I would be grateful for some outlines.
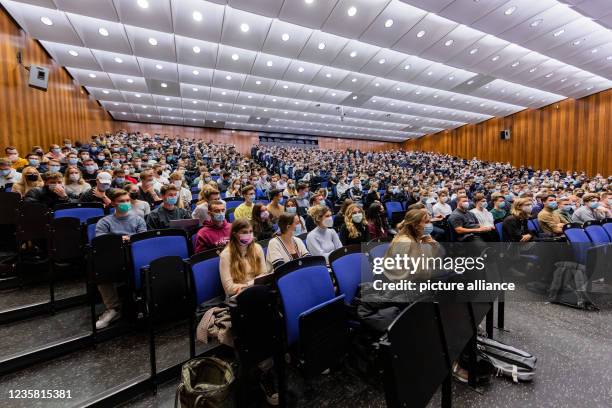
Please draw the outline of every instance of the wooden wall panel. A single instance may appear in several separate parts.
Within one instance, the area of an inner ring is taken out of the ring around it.
[[[22,156],[29,151],[33,145],[40,145],[45,150],[53,143],[60,143],[65,138],[76,140],[86,140],[93,134],[112,129],[112,118],[80,87],[76,85],[66,71],[48,56],[39,43],[32,39],[13,22],[4,10],[0,8],[0,149],[0,156],[4,155],[4,146],[15,145]],[[47,92],[28,87],[28,71],[17,63],[17,51],[22,51],[24,64],[28,65],[32,64],[47,67],[49,71],[49,82]]]
[[[476,157],[480,159],[491,161],[509,162],[517,166],[524,165],[542,169],[556,169],[584,171],[591,175],[601,173],[606,176],[612,174],[612,161],[610,157],[612,150],[612,90],[608,90],[576,100],[569,99],[538,109],[530,109],[502,118],[493,118],[483,123],[466,125],[450,131],[445,131],[402,143],[404,149],[440,152],[466,158]],[[511,140],[501,141],[499,134],[501,130],[507,128],[512,130]]]

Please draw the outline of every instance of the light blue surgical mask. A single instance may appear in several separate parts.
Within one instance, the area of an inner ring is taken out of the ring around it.
[[[72,165],[76,165],[78,163],[78,159],[74,158],[69,158],[68,161],[69,164]]]
[[[29,159],[28,161],[30,166],[38,167],[37,166],[39,165],[40,161],[36,159]]]
[[[433,231],[434,228],[432,223],[429,223],[424,226],[423,234],[426,235],[430,235]]]
[[[216,222],[223,222],[225,218],[225,212],[221,212],[223,213],[218,213],[212,214],[212,220]]]
[[[286,210],[287,213],[291,214],[295,214],[297,212],[297,208],[295,207],[287,207]]]
[[[59,166],[49,166],[49,171],[52,172],[59,172],[61,167]]]
[[[5,177],[9,175],[11,171],[10,169],[3,169],[5,170],[0,170],[0,176],[1,176]]]
[[[178,197],[174,196],[175,197],[172,196],[165,198],[165,202],[170,205],[176,205],[178,201]]]
[[[599,202],[591,202],[590,201],[589,206],[591,209],[595,209],[599,207]]]
[[[552,209],[553,210],[557,209],[558,205],[559,204],[555,201],[547,203],[548,208]]]

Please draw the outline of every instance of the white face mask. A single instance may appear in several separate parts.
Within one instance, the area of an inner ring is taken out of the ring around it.
[[[323,225],[328,228],[332,228],[333,226],[333,219],[330,215],[329,217],[326,217],[323,221]]]

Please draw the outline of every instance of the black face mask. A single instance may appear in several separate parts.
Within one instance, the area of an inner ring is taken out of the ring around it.
[[[133,192],[130,192],[129,195],[131,199],[135,200],[139,198],[139,192],[137,191]]]
[[[26,179],[29,181],[37,181],[39,176],[34,174],[28,174],[27,176],[26,174]]]
[[[157,173],[158,175],[162,175],[163,173],[163,171],[162,170],[158,170]]]

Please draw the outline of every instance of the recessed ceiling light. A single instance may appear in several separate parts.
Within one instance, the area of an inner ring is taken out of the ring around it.
[[[136,98],[140,98],[141,96],[142,95],[138,93],[136,94],[135,95]]]
[[[305,0],[303,1],[307,4],[312,4],[314,0]]]
[[[246,110],[246,107],[244,106],[241,107],[242,110]]]
[[[374,87],[379,87],[380,86],[380,82],[379,84],[378,82],[374,84],[376,86]]]
[[[567,79],[568,78],[563,78],[559,81],[561,82],[565,82]]]
[[[537,67],[535,67],[531,69],[530,68],[529,72],[532,73],[536,71],[537,69]]]
[[[257,84],[255,85],[261,85],[261,81],[259,80],[258,79],[255,83]]]
[[[192,74],[197,76],[198,74],[199,76],[199,71],[198,70],[194,70],[193,69]]]
[[[91,72],[88,76],[91,78],[96,78],[96,75],[92,73]]]
[[[201,12],[197,11],[193,11],[192,16],[193,20],[198,21],[196,22],[201,22],[203,17]]]
[[[608,56],[607,55],[606,60],[612,60],[612,55]]]
[[[347,13],[350,17],[352,17],[356,15],[357,11],[357,9],[353,6],[352,6],[348,8]]]
[[[268,67],[272,67],[273,65],[273,61],[269,60],[266,62],[266,64]]]
[[[168,97],[163,98],[166,100],[164,101],[170,101],[170,98]]]
[[[125,80],[127,81],[125,82],[131,83],[129,84],[134,83],[134,80],[130,78],[129,78]]]
[[[252,99],[252,95],[248,95],[247,97],[248,99]]]
[[[351,82],[355,83],[357,80],[357,78],[352,78]]]
[[[244,23],[243,22],[240,26],[240,30],[245,33],[249,31],[250,30],[250,26],[248,24]]]
[[[553,36],[556,37],[557,37],[563,34],[566,31],[563,29],[561,29],[553,33]]]
[[[149,44],[153,46],[157,46],[158,42],[155,38],[151,37],[148,40]]]
[[[276,102],[277,100],[278,99],[274,98],[273,97],[272,102]]]
[[[448,47],[452,45],[454,42],[454,40],[452,39],[448,40],[443,44]]]
[[[500,91],[501,93],[505,93],[505,89],[501,89]]]
[[[337,94],[334,92],[332,92],[333,93],[331,94],[334,98]]]
[[[112,104],[115,106],[119,106],[119,103],[116,102]]]
[[[239,59],[239,55],[237,54],[232,54],[231,59],[234,61],[238,61]]]
[[[201,50],[199,46],[193,46],[192,51],[193,49],[193,52],[197,54],[201,52]]]
[[[163,69],[163,65],[159,64],[156,64],[155,67],[157,70],[161,70]]]
[[[544,76],[547,78],[548,78],[552,77],[553,73],[550,73]]]
[[[171,112],[174,110],[172,108],[168,108],[168,111]]]
[[[420,38],[424,36],[426,32],[425,30],[422,30],[418,32],[416,36],[418,37],[416,38]]]
[[[500,56],[499,55],[495,55],[491,60],[494,62],[500,59]]]
[[[411,66],[410,64],[406,64],[403,68],[405,69],[403,70],[408,70],[412,67]]]
[[[599,49],[595,48],[591,50],[591,53],[596,53],[599,51],[597,50]]]
[[[543,21],[543,19],[537,19],[530,23],[531,28],[532,27],[536,27],[540,25]]]
[[[321,50],[325,49],[326,46],[324,42],[322,42],[318,44],[318,49]]]
[[[475,48],[469,51],[470,55],[473,55],[477,53],[478,52],[478,48]]]
[[[394,23],[395,22],[391,19],[387,19],[384,24],[385,27],[388,28],[392,27]]]
[[[590,86],[585,89],[588,91],[589,91],[593,89],[593,88],[594,87]]]
[[[224,105],[220,103],[219,102],[218,107],[222,107]]]
[[[473,84],[474,82],[474,80],[470,80],[466,83],[469,85]]]
[[[126,112],[122,112],[121,111],[122,115],[126,115]]]
[[[221,94],[224,96],[227,95],[227,92],[223,91]]]
[[[52,20],[48,17],[44,16],[40,18],[40,21],[44,24],[48,26],[52,26],[53,24]]]
[[[192,89],[195,93],[196,92],[199,90],[197,87],[193,87]]]
[[[107,90],[103,90],[104,95],[105,94],[109,94],[109,91]]]
[[[231,75],[228,75],[224,78],[229,81],[232,79]]]
[[[518,66],[520,64],[519,61],[514,62],[511,66],[514,67]]]
[[[516,6],[512,6],[510,7],[504,11],[504,14],[508,16],[512,14],[516,11],[517,7]]]
[[[77,57],[79,55],[77,51],[73,50],[69,50],[68,53],[72,56]]]
[[[149,7],[149,2],[146,0],[137,0],[137,4],[142,8],[145,9]]]
[[[454,76],[452,75],[448,77],[448,80],[454,80]]]
[[[167,88],[168,87],[167,83],[162,83],[159,85],[163,88]]]
[[[581,44],[582,41],[580,40],[576,40],[572,42],[573,47],[574,46],[577,46]]]
[[[325,74],[326,78],[331,78],[332,75],[330,73],[326,73],[328,74]]]
[[[194,100],[193,102],[192,100],[192,104],[197,104],[198,102]]]
[[[421,93],[420,89],[419,91],[418,89],[415,93],[416,95],[420,95]]]
[[[387,61],[383,58],[382,58],[378,61],[379,64],[383,64]]]
[[[353,96],[352,99],[355,100],[359,98],[357,96]]]
[[[100,27],[98,31],[100,35],[104,36],[105,37],[109,36],[109,33],[107,29],[103,27]]]
[[[580,85],[580,82],[578,82],[574,84],[574,87],[576,87]]]
[[[288,89],[288,85],[283,85],[284,90],[285,89]]]
[[[282,41],[284,41],[284,42],[288,41],[290,37],[289,34],[285,33],[283,33],[281,37]]]

